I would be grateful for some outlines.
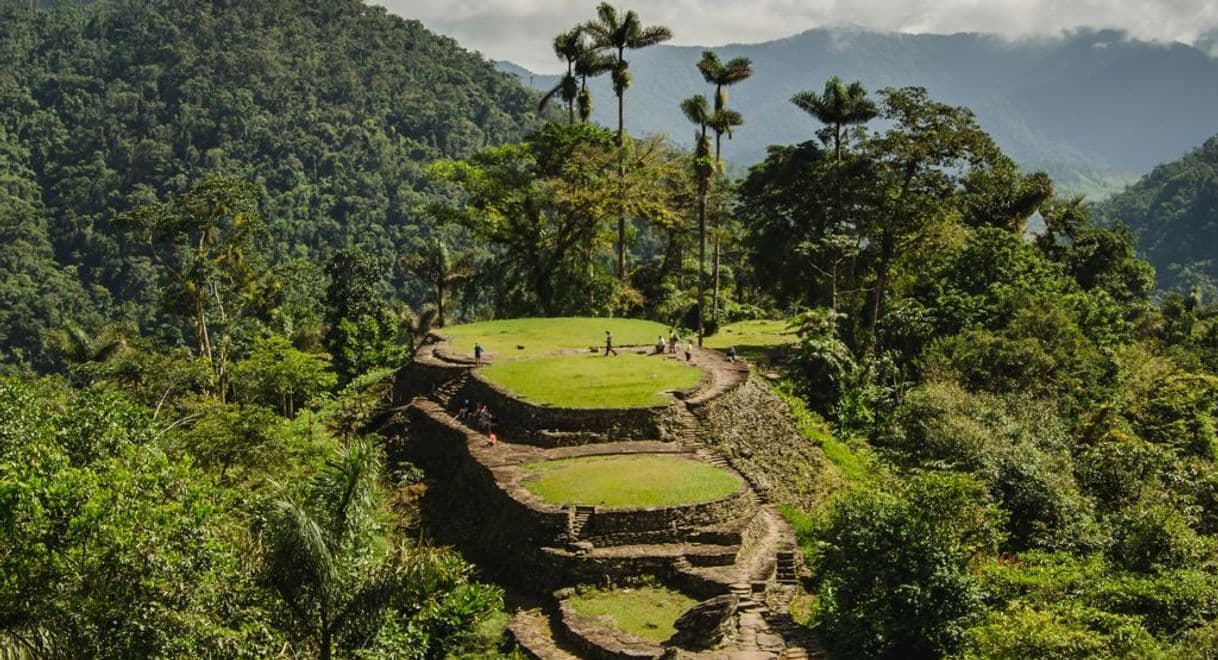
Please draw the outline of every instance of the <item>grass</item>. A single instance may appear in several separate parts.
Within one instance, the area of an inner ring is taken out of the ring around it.
[[[671,397],[664,391],[690,389],[701,380],[703,373],[700,369],[672,359],[621,351],[618,356],[582,354],[557,355],[498,362],[483,368],[482,373],[487,379],[510,390],[515,396],[532,403],[572,408],[615,408],[661,406],[671,402]]]
[[[481,343],[490,359],[512,359],[520,357],[531,357],[566,349],[585,349],[591,345],[603,349],[605,329],[612,332],[615,346],[632,345],[654,346],[658,336],[669,337],[669,327],[652,321],[616,318],[567,317],[563,318],[526,318],[483,322],[447,327],[438,332],[450,338],[452,347],[459,352],[472,356],[475,342]]]
[[[734,346],[740,356],[754,363],[764,363],[778,349],[796,344],[798,338],[787,326],[787,322],[783,320],[752,320],[723,325],[716,334],[705,338],[704,347],[724,351]]]
[[[710,501],[725,497],[739,490],[741,486],[740,478],[726,470],[701,462],[674,456],[651,454],[592,456],[542,462],[525,465],[525,469],[533,473],[522,485],[549,504],[577,504],[621,508],[669,506]]]
[[[655,587],[640,587],[631,589],[603,590],[589,590],[578,593],[570,601],[573,608],[580,614],[592,617],[602,617],[610,621],[614,627],[650,642],[661,643],[675,634],[674,622],[685,612],[697,604],[696,600],[674,591]]]

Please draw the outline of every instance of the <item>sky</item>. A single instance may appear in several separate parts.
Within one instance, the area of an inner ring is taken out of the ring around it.
[[[1143,40],[1193,42],[1201,39],[1210,47],[1218,43],[1218,0],[635,0],[620,7],[636,10],[645,25],[662,24],[674,31],[673,44],[715,46],[733,42],[750,43],[782,38],[815,27],[850,25],[879,30],[918,33],[986,32],[1014,39],[1053,37],[1076,27],[1117,28]],[[594,0],[371,0],[397,14],[422,21],[429,29],[456,38],[462,45],[491,59],[512,61],[538,73],[554,72],[561,68],[550,47],[552,36],[595,15]]]

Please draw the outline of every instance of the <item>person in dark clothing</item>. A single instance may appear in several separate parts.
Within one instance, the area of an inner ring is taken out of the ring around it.
[[[484,352],[484,350],[480,343],[475,343],[474,351],[476,363],[480,363]]]
[[[605,351],[604,355],[607,356],[611,353],[615,356],[619,355],[613,347],[613,341],[611,332],[607,329],[605,332]]]

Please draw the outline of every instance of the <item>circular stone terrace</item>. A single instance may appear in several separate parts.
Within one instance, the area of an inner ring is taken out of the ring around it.
[[[718,402],[748,380],[748,368],[714,351],[691,347],[691,360],[684,359],[688,338],[682,337],[675,354],[654,352],[658,337],[669,338],[669,328],[655,322],[624,319],[560,318],[503,320],[450,327],[416,354],[413,391],[419,393],[406,408],[412,459],[427,470],[437,486],[437,502],[446,507],[439,524],[467,518],[458,526],[474,531],[467,550],[500,569],[501,577],[535,594],[558,590],[543,610],[518,610],[511,627],[518,641],[538,657],[655,657],[670,645],[676,618],[702,599],[730,602],[718,647],[774,657],[805,647],[805,642],[779,633],[782,602],[796,592],[792,529],[720,451],[708,443],[703,407]],[[456,414],[466,401],[488,403],[501,441],[495,445]],[[604,356],[605,330],[611,331],[618,355]],[[482,360],[474,361],[475,342],[484,348]],[[588,591],[588,585],[608,585],[605,591]]]
[[[684,361],[684,341],[676,354],[656,354],[654,346],[661,337],[667,342],[668,328],[658,323],[640,320],[579,318],[539,319],[534,318],[485,322],[452,327],[443,330],[448,343],[442,348],[448,355],[472,359],[476,343],[485,349],[479,376],[518,399],[532,404],[577,409],[632,408],[663,406],[672,402],[673,393],[689,393],[710,377],[695,361]],[[606,330],[612,333],[616,355],[605,355],[604,340]]]

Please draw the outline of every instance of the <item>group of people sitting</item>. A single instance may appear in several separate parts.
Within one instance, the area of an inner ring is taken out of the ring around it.
[[[676,355],[678,351],[678,346],[680,339],[674,331],[666,342],[663,336],[657,336],[654,354],[662,354],[666,353]],[[691,361],[692,357],[692,341],[686,340],[684,347],[684,353],[686,362]]]
[[[495,418],[485,403],[479,402],[471,406],[470,400],[463,400],[462,406],[456,414],[455,419],[475,429],[486,436],[488,440],[487,445],[492,446],[497,444],[498,439],[494,432]]]

